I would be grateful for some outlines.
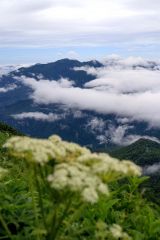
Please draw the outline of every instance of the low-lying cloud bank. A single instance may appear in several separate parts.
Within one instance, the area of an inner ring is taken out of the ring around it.
[[[158,69],[159,63],[154,66],[154,62],[144,61],[146,60],[132,58],[127,60],[123,59],[122,63],[115,64],[115,60],[112,60],[112,64],[107,61],[105,67],[101,68],[90,68],[86,66],[83,70],[84,70],[95,75],[95,80],[86,83],[83,88],[74,87],[74,83],[66,79],[61,79],[58,81],[41,80],[37,81],[33,78],[21,77],[19,80],[33,89],[33,93],[30,97],[37,103],[49,104],[52,103],[59,103],[82,110],[92,110],[100,113],[109,114],[115,114],[122,117],[126,117],[132,120],[143,121],[148,122],[151,127],[160,127],[160,76],[160,72]]]
[[[40,112],[22,112],[24,113],[16,114],[12,115],[12,117],[19,120],[28,119],[32,119],[41,121],[45,121],[52,122],[57,121],[63,118],[63,116],[61,115],[51,113],[47,114]]]
[[[15,84],[11,84],[13,85],[7,85],[9,86],[0,88],[0,93],[5,93],[9,91],[15,90],[17,87],[17,85]]]
[[[157,173],[159,173],[160,169],[160,163],[158,163],[148,166],[144,167],[143,170],[143,174],[146,175],[153,175]]]

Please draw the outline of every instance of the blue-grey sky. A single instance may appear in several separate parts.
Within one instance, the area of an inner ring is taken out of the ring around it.
[[[141,56],[149,58],[160,58],[159,52],[160,48],[160,0],[80,0],[0,0],[0,64],[25,63],[46,62],[65,57],[85,59],[96,58],[101,58],[111,54],[118,54],[124,56]]]

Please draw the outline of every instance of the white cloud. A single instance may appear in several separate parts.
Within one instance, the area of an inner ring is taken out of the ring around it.
[[[15,64],[11,65],[0,65],[0,76],[5,75],[6,75],[11,72],[14,71],[18,71],[19,68],[24,67],[28,67],[32,64]]]
[[[81,58],[80,57],[80,56],[76,51],[70,50],[71,51],[63,52],[58,52],[57,57],[61,59],[62,58],[77,59]]]
[[[74,85],[75,84],[74,81],[70,81],[70,80],[65,78],[61,78],[60,80],[59,78],[59,81],[55,83],[57,84],[58,82],[58,87],[59,86],[63,88],[68,88]]]
[[[146,44],[159,44],[160,34],[160,28],[159,24],[160,16],[160,10],[158,0],[153,0],[151,4],[149,0],[142,1],[142,3],[138,0],[130,1],[120,0],[109,1],[103,0],[57,0],[22,0],[0,0],[0,45],[3,46],[53,46],[102,46],[110,44],[113,46],[115,44],[124,46],[129,43],[132,47],[133,43],[136,45]]]
[[[12,71],[16,70],[16,69],[21,66],[17,65],[0,65],[0,76],[5,75]]]
[[[116,127],[114,125],[110,125],[108,131],[106,131],[106,135],[107,135],[110,141],[111,142],[117,145],[127,145],[126,143],[126,139],[125,135],[127,130],[131,128],[132,128],[132,126],[124,125]]]
[[[85,115],[82,111],[74,109],[73,109],[72,113],[74,118],[81,118],[85,116]]]
[[[74,87],[74,83],[68,79],[61,79],[58,81],[41,80],[37,81],[33,78],[29,78],[21,77],[19,80],[33,89],[33,93],[30,97],[37,103],[49,104],[56,103],[64,104],[68,107],[81,110],[91,110],[105,114],[116,114],[120,118],[126,118],[133,122],[134,120],[147,122],[152,127],[160,127],[159,123],[160,121],[160,70],[152,70],[141,68],[133,69],[132,63],[134,66],[140,62],[144,62],[144,65],[147,66],[152,63],[145,60],[135,59],[132,58],[132,62],[130,59],[128,64],[126,59],[121,59],[121,63],[119,64],[106,65],[105,67],[96,69],[97,68],[91,68],[85,67],[84,69],[89,73],[94,73],[96,79],[85,84],[85,88]],[[156,69],[160,65],[159,63],[155,64]]]
[[[159,139],[153,136],[142,135],[134,134],[129,134],[125,136],[122,136],[122,138],[119,138],[119,142],[117,141],[118,142],[113,142],[116,144],[122,146],[127,146],[133,143],[138,140],[144,138],[142,139],[147,139],[160,143]]]
[[[17,85],[15,84],[11,84],[13,85],[7,85],[9,86],[0,88],[0,93],[5,93],[9,91],[15,90],[17,87]]]
[[[105,130],[106,124],[106,123],[102,118],[94,117],[93,118],[89,120],[86,126],[88,129],[95,133],[99,132],[101,133]]]
[[[104,135],[97,135],[96,138],[98,140],[99,144],[106,144],[107,146],[108,142],[108,138]]]
[[[42,121],[53,122],[57,121],[63,118],[65,116],[51,113],[46,114],[41,112],[22,112],[24,113],[16,114],[12,115],[12,117],[16,119],[21,120],[28,118],[29,119],[33,119],[38,121]]]
[[[143,169],[143,174],[146,175],[152,175],[160,172],[160,163],[157,163],[149,166],[145,166]]]
[[[131,122],[133,120],[126,118],[118,118],[116,119],[118,123],[122,124],[126,124]]]
[[[116,145],[123,146],[127,146],[142,138],[145,139],[147,139],[160,143],[160,140],[157,138],[153,136],[142,135],[134,134],[130,134],[128,131],[128,130],[133,128],[133,126],[129,125],[122,125],[116,126],[112,124],[111,124],[109,125],[108,126],[108,130],[104,129],[104,131],[102,131],[100,135],[97,134],[96,138],[99,142],[99,144],[105,144],[107,145],[111,143]]]
[[[35,102],[44,104],[57,103],[65,104],[71,107],[75,107],[80,109],[93,110],[98,112],[107,114],[111,113],[126,117],[132,118],[136,120],[145,121],[149,122],[151,125],[155,125],[159,128],[160,114],[160,104],[159,106],[160,93],[159,91],[155,92],[148,91],[140,93],[127,94],[115,93],[104,91],[100,91],[93,89],[84,89],[72,87],[68,88],[61,87],[58,83],[47,81],[49,80],[41,80],[37,82],[33,79],[26,79],[25,84],[29,85],[34,91],[31,97],[33,98]]]
[[[99,78],[85,84],[85,87],[92,88],[98,88],[100,87],[106,89],[107,86],[107,89],[113,92],[125,93],[126,92],[137,92],[154,91],[160,89],[160,71],[152,71],[145,69],[134,70],[130,69],[114,69],[110,70],[106,68],[102,69],[98,69],[99,73],[98,74]]]
[[[142,138],[145,139],[147,139],[160,143],[159,139],[155,138],[157,137],[144,135],[130,134],[129,135],[128,130],[133,128],[133,126],[129,125],[120,125],[117,127],[112,124],[108,127],[110,128],[106,131],[105,132],[104,139],[108,139],[108,142],[110,142],[120,146],[127,146]]]

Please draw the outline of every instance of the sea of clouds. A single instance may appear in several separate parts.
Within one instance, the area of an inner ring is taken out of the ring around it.
[[[104,67],[99,68],[87,67],[89,66],[83,67],[83,70],[95,76],[94,80],[86,83],[82,88],[73,86],[75,81],[61,78],[59,81],[50,81],[46,79],[41,79],[38,81],[34,78],[28,78],[24,76],[17,79],[23,83],[33,89],[33,91],[30,97],[37,103],[49,104],[58,103],[67,105],[69,107],[81,110],[92,110],[99,113],[108,114],[115,114],[123,118],[139,121],[144,121],[148,123],[150,127],[154,127],[159,128],[160,126],[160,77],[159,62],[156,63],[139,58],[131,57],[127,59],[116,58],[103,60]],[[75,71],[80,70],[77,67]]]

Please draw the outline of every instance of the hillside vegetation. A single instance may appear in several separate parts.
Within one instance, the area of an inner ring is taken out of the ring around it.
[[[146,139],[139,139],[139,140],[128,146],[120,148],[120,149],[112,151],[110,154],[111,154],[111,156],[121,159],[129,159],[133,161],[137,164],[141,166],[150,165],[160,162],[160,144],[154,141]]]
[[[79,145],[63,141],[57,136],[53,136],[46,140],[42,140],[25,137],[10,137],[14,135],[12,130],[5,130],[2,128],[0,134],[0,204],[0,239],[33,240],[104,240],[112,240],[116,239],[123,240],[151,240],[160,239],[160,209],[159,205],[147,200],[144,195],[144,189],[139,187],[146,179],[139,176],[140,170],[134,163],[114,159],[105,154],[92,154],[88,149],[80,147]],[[1,146],[7,141],[5,149]]]

